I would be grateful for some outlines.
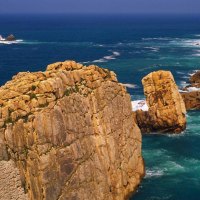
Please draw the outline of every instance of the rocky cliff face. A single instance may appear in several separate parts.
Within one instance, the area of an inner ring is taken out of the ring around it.
[[[190,81],[190,85],[189,85],[182,90],[181,94],[184,100],[186,107],[187,110],[196,109],[200,109],[200,71],[198,71],[193,75],[191,76]]]
[[[56,63],[48,66],[46,72],[28,73],[30,72],[20,73],[5,85],[0,88],[0,189],[0,199],[4,199],[63,200],[69,199],[78,200],[86,200],[90,199],[105,200],[122,200],[127,198],[129,194],[135,190],[144,174],[144,166],[141,154],[141,134],[139,129],[134,121],[131,106],[130,97],[125,88],[117,82],[116,76],[113,72],[93,66],[86,67],[71,61]]]
[[[144,88],[144,92],[146,97],[146,102],[148,106],[148,111],[138,110],[134,112],[137,123],[143,132],[167,132],[178,133],[184,130],[186,126],[186,115],[185,117],[186,112],[184,103],[182,98],[178,91],[178,90],[171,72],[165,71],[156,71],[158,72],[153,72],[143,78],[142,83]]]

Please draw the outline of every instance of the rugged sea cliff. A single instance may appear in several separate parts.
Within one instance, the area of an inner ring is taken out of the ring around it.
[[[150,73],[142,79],[146,101],[145,110],[140,109],[134,110],[134,101],[131,105],[131,98],[123,84],[119,83],[114,72],[92,65],[87,67],[73,61],[66,61],[48,65],[45,72],[20,72],[0,88],[0,178],[0,199],[60,200],[73,199],[123,200],[128,198],[135,192],[145,174],[145,168],[142,153],[142,138],[140,128],[144,134],[148,132],[169,133],[181,133],[186,127],[186,109],[199,109],[199,71],[190,78],[191,85],[181,91],[181,95],[170,71],[158,71]],[[191,102],[187,95],[191,96],[189,88],[195,88],[196,95]]]
[[[129,16],[125,17],[119,16],[104,16],[100,17],[94,16],[33,16],[29,18],[22,16],[2,16],[0,21],[1,35],[6,36],[12,32],[20,40],[8,42],[0,41],[0,85],[4,87],[3,85],[19,72],[30,72],[46,71],[46,66],[50,63],[67,59],[73,59],[85,65],[97,65],[115,72],[119,82],[124,84],[133,101],[139,101],[137,108],[142,106],[142,111],[146,111],[151,110],[143,90],[143,86],[141,80],[146,76],[154,71],[162,70],[171,72],[182,96],[187,95],[189,101],[185,101],[187,110],[190,105],[193,107],[198,101],[197,95],[199,89],[193,83],[188,81],[191,76],[195,71],[200,69],[199,59],[200,43],[200,28],[199,24],[200,20],[199,16]],[[200,119],[199,110],[193,109],[186,112],[186,118],[187,122],[186,129],[180,134],[171,134],[175,130],[160,133],[155,131],[142,135],[142,155],[145,161],[145,177],[142,179],[136,193],[129,199],[138,200],[189,200],[197,200],[200,195],[200,130]],[[21,187],[24,194],[24,185],[21,186],[21,176],[15,179],[15,184],[6,185],[8,178],[12,180],[13,174],[18,173],[16,170],[9,170],[9,162],[1,162],[1,171],[7,170],[5,173],[7,179],[1,179],[2,182],[0,191],[6,188],[11,191],[13,187]],[[3,152],[7,152],[7,144]],[[166,122],[161,120],[159,124]],[[0,140],[5,141],[4,136]],[[152,118],[156,117],[153,113]]]
[[[67,61],[53,64],[48,66],[46,72],[37,72],[33,73],[27,72],[17,74],[13,79],[0,88],[0,188],[0,199],[41,199],[52,200],[57,199],[61,200],[68,199],[93,199],[106,200],[104,199],[122,200],[128,198],[136,189],[144,175],[144,164],[141,152],[142,139],[140,130],[134,120],[131,104],[130,96],[123,85],[118,82],[114,73],[96,66],[90,66],[86,67],[72,61]]]

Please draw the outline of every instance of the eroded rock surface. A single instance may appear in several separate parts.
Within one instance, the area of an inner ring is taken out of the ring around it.
[[[193,75],[191,76],[190,81],[190,85],[189,85],[182,90],[181,94],[184,100],[185,104],[187,110],[196,109],[200,109],[200,71],[198,71]]]
[[[11,160],[9,161],[0,161],[0,199],[5,200],[11,200],[16,199],[23,200],[27,200],[27,194],[25,194],[24,189],[21,184],[21,180],[19,170],[15,165],[15,163]]]
[[[131,108],[130,96],[126,91],[125,87],[118,83],[114,73],[96,66],[91,66],[85,67],[72,61],[56,63],[48,66],[46,71],[34,73],[26,72],[14,76],[12,80],[0,88],[0,167],[5,167],[9,161],[15,163],[16,174],[20,174],[20,180],[21,184],[17,186],[15,193],[24,194],[23,198],[38,200],[42,199],[51,200],[64,200],[68,199],[79,200],[121,200],[125,199],[135,190],[144,174],[144,166],[141,151],[141,134],[139,129],[134,120]],[[5,199],[8,192],[13,194],[13,189],[7,188],[6,192],[0,192],[0,199]],[[0,188],[5,183],[0,178]],[[2,171],[0,176],[7,176]],[[14,199],[19,199],[17,195]]]
[[[146,97],[146,102],[148,107],[148,111],[138,110],[134,112],[137,123],[143,132],[167,132],[178,133],[184,130],[186,126],[186,115],[185,117],[186,112],[184,103],[182,98],[175,83],[174,79],[171,72],[165,71],[156,71],[158,72],[153,72],[143,78],[142,83],[144,88],[144,92]]]

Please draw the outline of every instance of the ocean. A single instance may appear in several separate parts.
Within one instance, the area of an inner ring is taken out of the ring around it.
[[[14,44],[2,44],[0,41],[0,85],[4,84],[20,71],[39,71],[44,70],[48,64],[58,61],[73,60],[80,62],[86,65],[93,64],[115,71],[119,81],[127,85],[127,90],[131,94],[132,100],[144,99],[143,90],[141,82],[142,77],[153,71],[161,69],[166,70],[170,70],[174,75],[177,85],[181,88],[188,84],[188,79],[194,71],[200,69],[200,16],[173,15],[169,16],[165,15],[122,15],[124,16],[114,15],[33,15],[0,15],[0,35],[5,36],[13,34],[17,37],[18,41]],[[131,199],[136,200],[200,200],[200,115],[199,111],[191,111],[187,113],[188,122],[186,131],[179,135],[143,135],[143,154],[146,166],[146,175],[137,192]]]

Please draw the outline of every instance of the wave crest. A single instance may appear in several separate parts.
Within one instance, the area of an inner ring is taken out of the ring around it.
[[[112,55],[105,56],[102,58],[96,60],[83,62],[84,63],[101,63],[108,62],[110,60],[114,60],[121,55],[120,52],[114,51],[112,51]]]

